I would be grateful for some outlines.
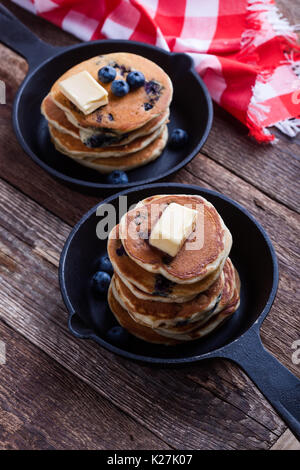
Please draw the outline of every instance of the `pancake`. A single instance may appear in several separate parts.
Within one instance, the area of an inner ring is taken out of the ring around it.
[[[150,145],[139,151],[122,157],[114,158],[116,157],[106,158],[98,158],[78,159],[69,153],[64,148],[60,146],[60,136],[63,134],[56,130],[56,137],[55,141],[52,135],[54,128],[49,124],[49,129],[55,146],[57,150],[73,159],[78,163],[82,165],[95,170],[101,173],[109,173],[114,170],[122,170],[126,171],[137,167],[145,165],[159,157],[162,153],[167,142],[168,134],[167,126],[164,126],[163,132]]]
[[[225,263],[225,259],[215,271],[198,282],[186,284],[176,284],[159,274],[152,273],[147,271],[137,264],[126,254],[119,236],[119,224],[112,229],[109,235],[107,247],[108,254],[115,271],[130,290],[134,287],[139,288],[133,292],[142,299],[148,300],[152,299],[168,302],[183,302],[191,299],[200,293],[208,289],[215,281],[219,276]],[[231,239],[226,242],[231,243]],[[229,245],[226,250],[229,251]]]
[[[211,318],[201,326],[189,334],[184,334],[175,338],[168,337],[149,327],[136,323],[125,309],[114,296],[113,292],[112,283],[109,289],[108,298],[109,305],[112,312],[119,323],[122,326],[133,335],[147,342],[159,344],[174,345],[182,343],[187,341],[196,340],[205,336],[212,332],[230,318],[237,309],[239,305],[239,290],[240,288],[237,274],[237,284],[236,291],[238,300],[237,300],[235,305],[232,305]]]
[[[97,137],[97,144],[93,147],[105,147],[111,145],[118,146],[128,144],[137,138],[145,136],[150,134],[160,127],[162,124],[166,124],[168,122],[169,114],[169,109],[168,109],[160,115],[150,121],[139,129],[128,134],[118,135],[110,133],[106,133],[100,129],[87,129],[79,128],[72,124],[67,117],[65,112],[56,105],[52,99],[49,93],[44,99],[41,106],[41,112],[50,124],[62,132],[69,134],[75,138],[79,139],[86,145],[90,138],[96,135]],[[101,141],[100,136],[102,137],[102,143]]]
[[[44,116],[49,123],[56,128],[61,132],[66,133],[72,136],[77,139],[81,138],[79,134],[79,129],[72,124],[67,118],[64,112],[58,107],[56,105],[49,94],[43,99],[41,107],[41,111]]]
[[[227,258],[226,262],[225,262],[223,270],[224,276],[224,286],[222,291],[222,295],[220,301],[216,307],[215,314],[220,312],[229,306],[231,302],[234,298],[236,286],[236,279],[238,275],[236,270],[234,267],[232,262],[230,258]]]
[[[57,80],[52,87],[50,92],[52,98],[58,107],[72,115],[73,124],[75,120],[81,128],[96,128],[109,130],[116,133],[124,133],[132,131],[141,127],[149,121],[163,112],[169,107],[172,97],[173,90],[171,81],[167,74],[157,65],[153,62],[143,57],[133,54],[121,52],[97,56],[80,63],[70,69]],[[111,83],[100,83],[108,91],[108,104],[96,110],[89,115],[85,115],[74,106],[69,99],[64,96],[60,90],[59,85],[60,82],[84,70],[88,72],[98,81],[98,70],[106,65],[113,66],[117,72],[116,79],[121,79],[125,80],[129,71],[137,70],[143,73],[146,79],[145,86],[130,92],[121,98],[114,95],[111,91]]]
[[[119,226],[119,233],[124,249],[130,258],[144,269],[152,273],[159,274],[176,283],[184,284],[197,282],[212,274],[220,265],[228,255],[231,248],[232,240],[231,234],[213,205],[203,198],[195,195],[163,195],[142,206],[131,210],[122,217]],[[195,229],[190,235],[174,258],[169,257],[161,251],[149,245],[148,240],[151,230],[163,211],[171,202],[188,205],[199,212]],[[188,243],[192,244],[202,239],[202,228],[203,226],[203,245],[197,249],[197,244],[193,245],[196,249],[186,249]],[[201,222],[202,212],[204,217]]]
[[[168,297],[160,295],[160,293],[148,294],[141,290],[133,284],[125,277],[121,277],[119,276],[122,281],[132,293],[134,296],[141,300],[163,302],[168,303],[172,303],[174,302],[179,303],[183,303],[193,299],[198,295],[196,294],[192,294],[188,295],[185,297],[178,297],[175,299],[173,298],[171,299]]]
[[[212,316],[208,321],[192,332],[188,335],[189,339],[187,340],[195,340],[207,335],[223,324],[227,320],[236,312],[240,304],[240,282],[239,277],[237,271],[235,271],[236,279],[236,284],[235,293],[233,298],[229,305],[222,310],[218,313]],[[179,335],[175,338],[179,339]]]
[[[117,320],[122,327],[135,336],[139,338],[148,342],[159,344],[172,345],[177,344],[180,342],[169,338],[169,339],[165,337],[160,335],[150,328],[144,326],[137,323],[132,319],[128,313],[120,304],[116,299],[113,294],[112,287],[111,283],[108,293],[108,302],[111,310]]]
[[[151,134],[159,128],[169,122],[169,116],[170,112],[168,107],[168,109],[155,118],[151,119],[150,121],[140,128],[134,131],[127,133],[118,135],[118,136],[110,134],[110,136],[106,133],[100,132],[93,129],[80,129],[79,131],[80,139],[86,146],[94,148],[103,147],[108,147],[112,145],[117,147],[129,144],[130,143],[139,138],[147,136]],[[95,139],[96,141],[96,146],[95,143]]]
[[[86,146],[78,139],[70,135],[60,131],[55,127],[49,123],[49,130],[54,141],[59,141],[59,146],[67,152],[71,156],[78,159],[87,158],[95,159],[96,157],[101,159],[111,157],[116,158],[123,157],[141,150],[146,147],[158,137],[162,132],[165,126],[161,126],[149,135],[135,139],[134,141],[126,145],[118,146],[113,146],[102,148],[91,148]]]
[[[169,334],[165,331],[161,331],[158,333],[162,336],[166,336],[167,341],[176,340],[182,342],[187,341],[196,340],[205,336],[209,334],[215,330],[219,327],[235,313],[239,306],[240,300],[238,299],[235,304],[227,308],[227,307],[216,315],[212,315],[208,320],[202,324],[196,329],[188,333],[175,335]],[[156,330],[153,331],[157,332]]]
[[[159,328],[171,326],[177,326],[182,322],[193,322],[198,320],[207,312],[214,308],[223,289],[224,285],[224,277],[223,273],[208,290],[200,294],[190,301],[182,303],[169,303],[147,300],[142,300],[135,296],[115,273],[112,279],[113,291],[115,296],[136,322],[143,324],[152,328]]]
[[[224,286],[222,292],[213,308],[204,314],[200,319],[195,322],[186,322],[186,323],[173,326],[161,327],[154,329],[158,332],[169,337],[176,337],[188,334],[191,336],[191,334],[197,331],[200,327],[206,323],[213,317],[217,315],[221,312],[227,311],[236,306],[239,299],[239,287],[240,289],[239,278],[237,272],[233,266],[231,260],[230,259],[225,263],[224,272]]]

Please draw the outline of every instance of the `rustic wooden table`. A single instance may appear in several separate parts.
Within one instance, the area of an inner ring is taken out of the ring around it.
[[[0,366],[0,448],[9,449],[239,449],[300,448],[299,444],[276,413],[244,373],[234,365],[222,360],[212,360],[179,368],[161,368],[133,363],[112,354],[92,342],[76,340],[67,330],[67,314],[59,291],[57,273],[60,252],[71,228],[86,210],[98,202],[98,198],[84,196],[56,182],[34,163],[21,149],[12,130],[11,119],[12,100],[27,70],[27,62],[0,44],[0,77],[7,85],[7,105],[0,106],[0,333],[0,338],[6,347],[6,363]],[[209,138],[201,152],[189,165],[174,176],[171,181],[191,183],[220,191],[244,205],[261,223],[268,232],[277,251],[280,268],[280,282],[276,301],[262,328],[262,340],[266,347],[296,375],[300,375],[299,365],[292,363],[292,343],[299,338],[300,327],[299,270],[299,180],[300,138],[290,139],[278,133],[279,142],[275,145],[259,146],[247,137],[247,131],[225,112],[215,107],[214,124]],[[76,43],[76,39],[41,19],[35,17],[6,0],[2,3],[40,37],[48,42],[59,45]],[[296,1],[280,0],[279,4],[284,14],[295,23],[300,22]]]

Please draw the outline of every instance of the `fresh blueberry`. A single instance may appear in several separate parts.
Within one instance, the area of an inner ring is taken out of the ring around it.
[[[123,171],[119,170],[115,170],[109,174],[107,178],[108,183],[113,184],[124,184],[128,183],[128,178],[127,174]]]
[[[98,293],[101,294],[105,294],[108,290],[110,284],[111,278],[111,276],[106,272],[102,271],[98,271],[93,275],[92,282],[93,289]]]
[[[170,137],[169,144],[172,148],[178,148],[182,147],[186,144],[188,140],[188,136],[187,132],[181,129],[177,129],[173,130]]]
[[[106,254],[102,256],[101,256],[97,264],[97,268],[99,271],[103,271],[108,273],[112,275],[114,270],[111,262],[107,254]]]
[[[123,80],[114,80],[111,85],[111,90],[112,92],[115,96],[122,97],[129,93],[129,85]]]
[[[127,76],[126,80],[132,90],[139,88],[144,85],[145,81],[145,78],[142,72],[136,71],[131,71]]]
[[[116,71],[113,67],[109,66],[105,66],[98,70],[98,76],[99,80],[103,83],[107,83],[111,82],[115,79],[116,75]]]
[[[109,342],[119,346],[124,346],[128,341],[129,335],[128,333],[123,327],[119,326],[115,326],[108,330],[106,337]]]

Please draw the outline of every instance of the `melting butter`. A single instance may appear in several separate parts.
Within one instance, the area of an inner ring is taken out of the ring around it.
[[[101,106],[108,104],[108,93],[87,71],[83,71],[60,82],[59,85],[61,92],[81,111],[86,115],[91,113]]]
[[[183,244],[194,228],[196,223],[197,211],[176,203],[171,203],[166,208],[152,229],[149,240],[150,245],[157,248],[173,257],[176,256]]]

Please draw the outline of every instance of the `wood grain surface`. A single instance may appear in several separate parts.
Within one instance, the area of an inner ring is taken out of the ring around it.
[[[0,105],[0,337],[6,347],[6,363],[0,366],[0,449],[283,449],[299,449],[299,444],[273,409],[245,374],[236,366],[228,361],[212,360],[183,367],[154,367],[130,362],[103,349],[92,342],[76,340],[67,330],[67,314],[59,291],[57,272],[60,252],[73,224],[91,207],[102,199],[78,194],[54,180],[27,157],[18,144],[10,122],[13,98],[27,71],[27,65],[23,58],[0,44],[0,78],[7,84],[7,105]],[[300,377],[300,366],[292,363],[292,344],[300,336],[299,257],[299,177],[300,138],[289,139],[278,132],[278,144],[260,146],[248,138],[246,129],[216,105],[212,131],[200,154],[189,165],[167,181],[191,183],[220,191],[244,205],[266,229],[278,254],[280,273],[279,290],[273,307],[262,327],[262,340],[266,347],[296,375]],[[76,43],[77,39],[5,0],[3,4],[40,37],[52,44],[65,45]],[[299,10],[293,0],[280,0],[279,5],[293,23],[300,23]]]

